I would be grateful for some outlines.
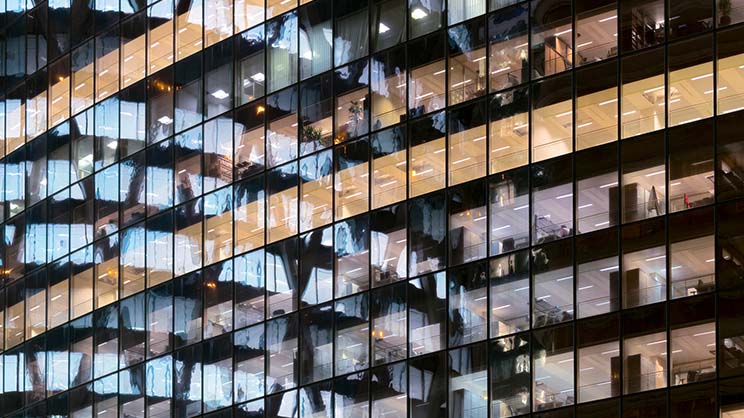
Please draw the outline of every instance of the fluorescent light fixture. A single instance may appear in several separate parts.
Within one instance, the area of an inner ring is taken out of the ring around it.
[[[663,259],[667,256],[663,255],[658,256],[649,258],[648,258],[644,261],[648,262],[653,261],[661,259]]]
[[[260,83],[261,82],[265,81],[265,76],[263,73],[259,72],[251,76],[251,80],[252,79],[255,81]]]
[[[555,34],[554,36],[558,37],[558,36],[572,32],[572,29],[569,29],[562,31]]]
[[[230,96],[229,95],[229,94],[223,90],[221,89],[218,90],[212,93],[212,96],[220,100],[222,100]]]
[[[653,172],[645,175],[645,177],[650,177],[662,174],[664,174],[665,171],[664,170],[660,170],[660,171]]]
[[[614,15],[612,16],[598,20],[599,23],[603,23],[617,18],[617,15]]]
[[[389,27],[384,24],[385,23],[380,22],[378,31],[379,31],[380,35],[381,34],[388,32],[390,29]]]
[[[645,90],[644,89],[643,93],[646,94],[660,90],[663,90],[664,88],[664,86],[659,86],[651,89]]]
[[[162,116],[161,118],[157,119],[157,121],[164,125],[170,125],[172,122],[173,124],[173,119],[167,116]]]
[[[428,16],[428,13],[420,7],[415,7],[411,12],[411,17],[416,20],[422,19]]]
[[[710,77],[712,77],[713,74],[712,73],[708,73],[706,74],[694,77],[691,78],[692,81],[696,81],[702,79]]]

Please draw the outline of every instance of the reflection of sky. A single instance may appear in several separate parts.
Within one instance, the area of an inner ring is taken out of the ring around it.
[[[171,356],[169,355],[149,361],[146,366],[146,382],[145,384],[147,395],[154,397],[172,397],[172,377],[173,373],[172,368]]]

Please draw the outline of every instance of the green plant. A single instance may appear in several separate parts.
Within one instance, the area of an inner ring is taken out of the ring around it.
[[[322,134],[322,130],[309,125],[303,127],[302,137],[304,142],[320,141]]]
[[[322,134],[322,129],[318,128],[309,125],[305,125],[302,130],[302,138],[303,142],[317,142],[324,146],[330,145],[330,141],[326,137],[325,141]]]

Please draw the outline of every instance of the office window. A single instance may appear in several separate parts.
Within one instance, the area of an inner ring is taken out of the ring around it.
[[[665,41],[665,0],[632,0],[620,2],[620,23],[621,27],[619,36],[623,52],[644,49]]]
[[[618,315],[612,315],[579,322],[577,326],[577,351],[578,357],[576,366],[578,370],[577,376],[578,398],[579,403],[588,402],[620,395],[620,360],[619,327],[620,323]]]
[[[470,22],[453,27],[448,30],[449,58],[449,95],[448,104],[451,105],[463,102],[486,94],[486,34],[485,19],[477,19]],[[452,20],[457,8],[450,10],[450,20]],[[468,3],[472,3],[476,0],[472,0]],[[468,1],[464,5],[467,7]]]
[[[534,77],[540,77],[547,76],[570,70],[573,66],[574,47],[573,42],[573,31],[571,23],[571,8],[567,3],[563,3],[558,0],[532,0],[531,5],[531,60]]]
[[[576,172],[576,218],[578,233],[585,233],[613,226],[619,224],[618,207],[619,203],[617,161],[617,144],[613,143],[583,151],[576,154],[575,168]]]
[[[297,275],[297,266],[298,246],[297,239],[289,239],[284,241],[272,244],[266,247],[266,280],[267,300],[268,306],[267,313],[268,317],[275,317],[297,310],[297,290],[298,286]]]
[[[570,153],[573,149],[573,141],[572,137],[573,121],[572,78],[569,73],[561,76],[548,79],[532,85],[532,126],[530,127],[532,144],[532,161],[540,161]]]
[[[675,212],[712,204],[714,200],[715,182],[713,167],[713,155],[712,142],[713,124],[711,119],[690,124],[683,128],[674,129],[669,131],[669,206],[670,212]]]
[[[412,39],[436,31],[444,26],[445,2],[441,0],[424,1],[418,0],[408,0],[408,12],[409,38]]]
[[[618,111],[617,62],[613,60],[608,62],[576,70],[576,149],[580,150],[600,145],[617,140]]]
[[[624,378],[623,393],[627,394],[667,387],[667,342],[665,329],[666,317],[662,306],[656,305],[644,309],[626,312],[623,316],[623,374]],[[642,318],[646,320],[638,321]]]
[[[533,296],[532,307],[533,327],[541,327],[572,320],[574,316],[574,280],[571,263],[573,254],[569,246],[558,243],[553,243],[532,250],[532,264],[531,268],[532,278],[532,292]]]
[[[236,104],[244,104],[264,95],[266,83],[266,71],[264,67],[264,59],[266,46],[264,42],[264,26],[258,26],[235,37],[235,43],[234,52],[236,56],[235,78],[236,86]]]
[[[370,311],[371,320],[372,364],[381,365],[405,359],[407,355],[407,343],[406,284],[401,283],[372,291]]]
[[[669,114],[668,126],[676,126],[711,117],[713,113],[713,90],[714,92],[712,53],[703,53],[711,51],[711,36],[703,36],[669,45],[669,81],[667,107]],[[693,28],[693,24],[689,21],[687,25]],[[675,23],[682,19],[674,19]],[[698,51],[693,55],[691,51]]]
[[[408,240],[408,253],[409,275],[415,276],[442,269],[446,264],[446,198],[444,193],[440,192],[411,200],[408,204],[408,217],[409,221]]]
[[[571,337],[573,330],[572,325],[563,325],[559,327],[534,332],[532,338],[532,349],[533,377],[532,381],[533,399],[533,411],[540,411],[575,404],[574,384],[574,358],[573,343]]]
[[[234,368],[234,376],[235,382],[234,387],[235,401],[240,402],[262,396],[264,394],[265,382],[264,351],[265,347],[264,330],[264,325],[259,325],[234,332],[233,338]]]
[[[266,101],[266,144],[266,163],[268,167],[274,167],[297,158],[298,138],[298,117],[297,86],[294,86],[268,97]],[[262,108],[256,107],[257,112]]]
[[[333,216],[333,190],[333,155],[331,149],[311,155],[300,160],[300,192],[301,196],[299,209],[300,231],[304,232],[331,223]]]
[[[447,310],[445,301],[446,295],[446,286],[445,273],[441,272],[420,277],[409,281],[407,290],[408,304],[408,312],[407,317],[409,341],[409,356],[417,356],[441,350],[446,344],[446,334],[445,330]]]
[[[531,181],[532,199],[531,205],[532,213],[532,238],[533,244],[538,244],[572,236],[574,232],[573,223],[573,200],[572,165],[571,156],[552,160],[532,166],[532,177]]]
[[[370,138],[370,144],[372,151],[372,181],[372,208],[374,209],[401,201],[406,198],[407,168],[407,143],[406,132],[403,127],[398,126],[373,134]]]
[[[369,41],[368,34],[368,8],[366,2],[348,2],[335,0],[334,3],[334,19],[335,23],[334,40],[334,62],[335,66],[339,66],[362,57],[368,54],[368,45]]]
[[[363,215],[335,224],[333,233],[335,249],[335,293],[337,297],[353,294],[369,289],[369,215]]]
[[[331,0],[316,0],[310,4],[301,8],[299,12],[299,36],[300,78],[303,79],[317,75],[331,68],[332,60],[332,44],[331,40],[327,38],[325,34],[331,32],[332,18]]]
[[[584,318],[619,310],[620,295],[619,264],[617,244],[618,232],[617,228],[611,228],[589,234],[580,235],[576,239],[576,256],[577,270],[576,293],[576,303],[578,318]]]
[[[670,385],[680,385],[701,382],[716,378],[716,329],[714,321],[714,301],[712,295],[703,297],[681,300],[670,304],[670,347],[671,351],[670,362]]]
[[[705,0],[683,0],[683,1],[668,2],[669,24],[669,35],[670,39],[685,37],[712,29],[713,23],[713,3]],[[719,4],[718,7],[722,9],[727,9],[726,4]],[[732,7],[728,2],[728,9]]]
[[[369,357],[369,293],[364,293],[336,301],[334,309],[336,316],[334,325],[335,335],[335,374],[339,375],[367,368],[370,364]]]
[[[370,241],[371,249],[370,258],[371,278],[373,287],[381,286],[407,278],[407,267],[406,252],[407,246],[406,209],[405,204],[398,204],[372,212],[370,216]]]
[[[419,116],[439,109],[445,106],[445,75],[446,71],[445,52],[445,44],[444,33],[430,35],[409,43],[408,48],[408,105],[411,117]]]
[[[446,180],[445,176],[446,158],[445,140],[444,111],[430,116],[419,119],[409,124],[409,151],[408,156],[410,173],[408,191],[410,197],[419,196],[443,188]]]
[[[174,8],[172,0],[166,0],[153,4],[147,9],[148,21],[148,36],[149,48],[147,58],[148,66],[147,71],[148,75],[155,73],[164,68],[170,65],[174,62],[173,48],[174,44],[174,22]],[[198,31],[198,42],[201,43],[201,26]],[[194,15],[199,17],[200,22],[200,13]]]
[[[632,140],[621,142],[621,190],[622,220],[625,223],[659,216],[666,213],[666,200],[667,190],[665,182],[666,170],[664,158],[664,139],[662,135],[656,134],[651,134]]]
[[[448,352],[449,374],[449,392],[448,403],[450,410],[450,417],[488,417],[487,395],[488,391],[487,377],[488,371],[488,347],[485,342],[471,346],[452,350]]]
[[[664,244],[665,222],[661,219],[656,219],[624,226],[621,233],[623,245],[622,265],[623,271],[622,285],[623,293],[623,307],[628,308],[656,303],[666,300],[667,292],[667,262],[666,249]]]
[[[400,44],[406,40],[406,4],[405,0],[377,0],[373,3],[372,14],[372,30],[371,47],[373,51],[379,51]]]
[[[525,82],[529,79],[527,22],[529,11],[527,3],[519,6],[510,7],[489,15],[488,19],[489,29],[489,43],[490,47],[489,58],[489,74],[491,91],[496,91],[511,87]]]
[[[487,264],[478,262],[451,270],[448,274],[449,302],[449,347],[458,346],[486,339],[488,322],[487,311],[488,280],[487,275]]]
[[[301,381],[303,385],[331,377],[333,372],[333,308],[331,304],[314,307],[302,313],[300,318],[301,324],[300,344],[302,360],[300,368]]]
[[[530,306],[529,302],[530,284],[529,270],[530,266],[530,258],[528,250],[525,250],[496,258],[490,260],[490,302],[491,306],[490,321],[490,337],[496,337],[530,329]]]
[[[622,70],[621,77],[621,135],[623,139],[662,129],[665,125],[666,100],[665,87],[665,79],[663,67],[664,58],[662,49],[658,48],[623,58],[621,65]]]
[[[275,92],[297,81],[298,73],[298,37],[297,12],[290,12],[279,17],[267,23],[266,28],[267,56],[266,60],[268,75],[268,92]]]
[[[529,138],[529,90],[525,88],[520,88],[493,95],[490,101],[489,152],[490,174],[496,173],[525,165],[529,158],[528,150]]]
[[[458,186],[449,190],[449,200],[448,204],[449,218],[449,265],[456,265],[485,258],[487,253],[486,239],[487,235],[486,186],[483,180],[476,181]]]
[[[336,131],[334,143],[338,143],[364,135],[369,132],[369,112],[370,108],[369,83],[369,62],[365,59],[336,70],[334,74],[334,80]]]
[[[267,383],[272,382],[271,386],[267,386],[267,393],[272,393],[295,387],[298,383],[297,368],[295,364],[298,352],[298,315],[294,314],[271,320],[266,323],[266,352],[268,356],[266,375]]]
[[[372,111],[371,122],[373,131],[406,121],[406,93],[407,83],[405,47],[399,46],[372,57],[370,66],[373,70],[371,74],[371,83]]]
[[[484,176],[486,172],[486,156],[487,152],[486,135],[486,101],[478,101],[451,110],[449,116],[448,138],[449,146],[449,161],[448,165],[449,177],[448,185],[455,185]]]
[[[576,1],[576,32],[575,36],[576,50],[576,65],[580,66],[612,58],[618,54],[618,16],[617,3],[612,0],[593,1],[589,0]]]

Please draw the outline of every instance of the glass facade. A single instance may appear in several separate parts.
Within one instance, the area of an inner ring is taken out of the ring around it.
[[[0,416],[12,418],[504,418],[523,415],[544,418],[743,418],[744,412],[744,169],[744,0],[156,0],[140,1],[0,0],[0,267]]]

